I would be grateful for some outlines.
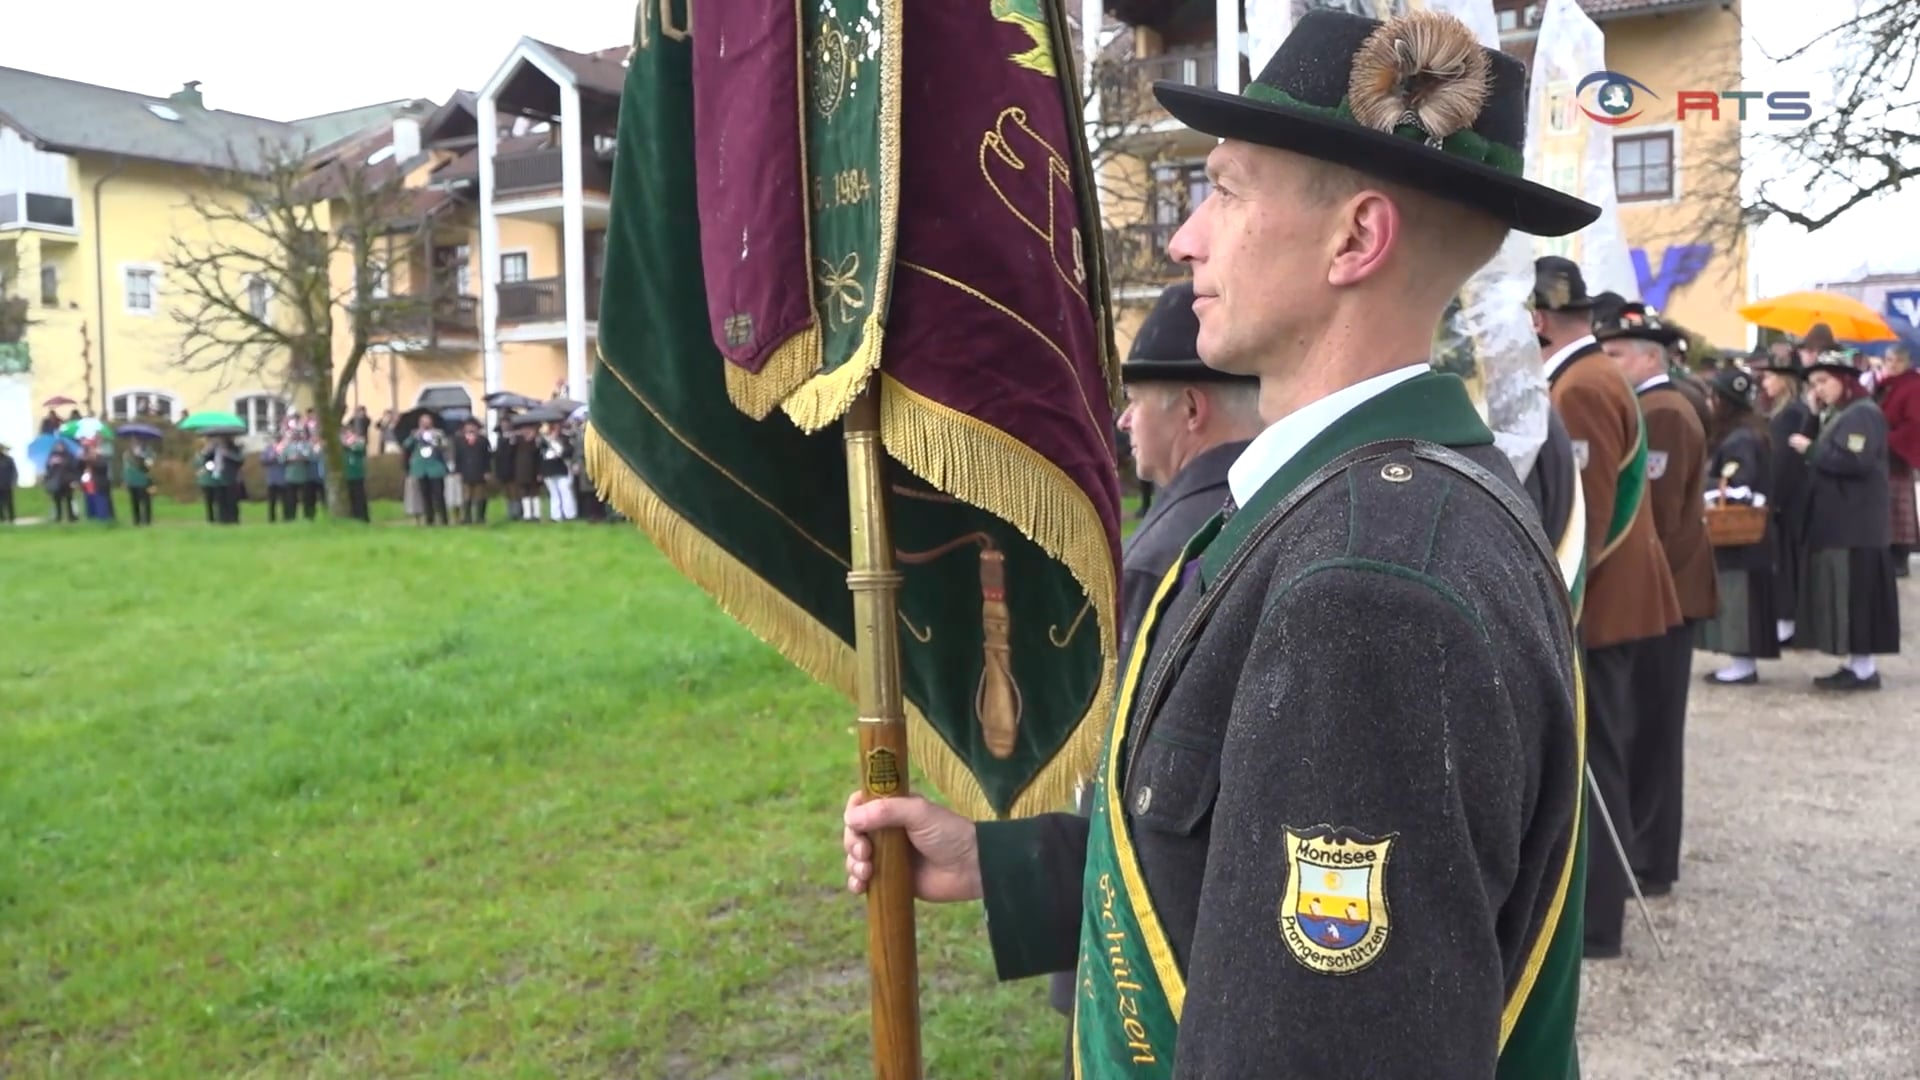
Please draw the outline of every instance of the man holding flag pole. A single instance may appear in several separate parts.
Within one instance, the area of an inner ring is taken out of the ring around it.
[[[914,853],[914,891],[928,901],[982,900],[1001,977],[1078,968],[1074,1068],[1079,1077],[1572,1077],[1581,926],[1573,890],[1583,849],[1581,695],[1567,580],[1515,473],[1459,377],[1429,368],[1434,328],[1469,276],[1499,249],[1509,230],[1561,236],[1594,221],[1596,207],[1524,179],[1525,71],[1451,16],[1422,12],[1385,21],[1316,11],[1303,17],[1255,81],[1239,94],[1160,84],[1155,92],[1177,120],[1224,139],[1208,160],[1216,188],[1169,245],[1194,271],[1200,359],[1222,371],[1259,377],[1265,429],[1230,470],[1230,499],[1161,583],[1130,653],[1087,820],[1065,813],[977,824],[916,797],[851,797],[843,837],[850,889],[866,892],[895,853],[875,850],[873,837],[903,829]]]

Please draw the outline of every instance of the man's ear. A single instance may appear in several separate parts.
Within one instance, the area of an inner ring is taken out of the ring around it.
[[[1383,272],[1387,262],[1402,238],[1402,219],[1400,209],[1382,192],[1370,189],[1361,191],[1345,202],[1336,220],[1336,231],[1332,244],[1332,257],[1328,270],[1328,284],[1335,286],[1355,285]]]

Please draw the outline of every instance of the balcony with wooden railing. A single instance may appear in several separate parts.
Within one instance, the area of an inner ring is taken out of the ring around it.
[[[566,318],[566,291],[564,278],[555,277],[514,282],[502,282],[497,286],[499,320],[503,323],[525,323],[561,321]],[[590,277],[587,282],[586,316],[589,321],[597,321],[599,310],[599,280]]]
[[[1217,87],[1217,52],[1212,47],[1183,47],[1152,56],[1119,60],[1103,60],[1096,67],[1093,83],[1099,95],[1101,123],[1108,125],[1133,121],[1151,122],[1166,115],[1151,92],[1156,81],[1169,81],[1205,89]],[[1242,58],[1242,82],[1246,82],[1246,60]]]
[[[494,159],[494,197],[524,196],[546,192],[558,193],[563,187],[563,150],[557,146],[540,149],[499,154]],[[590,148],[583,148],[582,155],[582,190],[604,195],[611,190],[611,164],[598,158]]]
[[[1104,235],[1105,252],[1111,281],[1117,288],[1136,287],[1156,288],[1187,278],[1188,271],[1167,254],[1167,245],[1180,225],[1145,223],[1105,229]]]

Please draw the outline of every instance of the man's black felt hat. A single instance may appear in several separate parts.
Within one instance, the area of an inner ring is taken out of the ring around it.
[[[1121,366],[1122,380],[1127,383],[1156,381],[1257,383],[1257,378],[1227,373],[1207,366],[1199,359],[1197,348],[1198,320],[1193,310],[1194,290],[1191,282],[1182,282],[1165,288],[1134,338],[1128,357]]]
[[[1240,95],[1164,81],[1155,83],[1155,96],[1176,120],[1204,134],[1276,148],[1340,165],[1482,211],[1522,232],[1551,237],[1575,232],[1597,219],[1600,208],[1562,192],[1524,179],[1524,149],[1528,109],[1527,70],[1519,60],[1481,46],[1470,29],[1454,16],[1421,11],[1383,21],[1320,9],[1304,14],[1259,76]]]

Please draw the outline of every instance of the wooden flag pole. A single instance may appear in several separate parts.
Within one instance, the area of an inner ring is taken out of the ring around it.
[[[855,611],[858,725],[862,787],[869,798],[908,794],[908,746],[902,692],[897,608],[902,576],[895,568],[884,494],[885,455],[879,431],[879,390],[877,374],[847,412],[845,431],[851,535],[851,569],[847,577]],[[868,891],[869,958],[875,1075],[878,1080],[921,1080],[917,958],[911,849],[904,830],[890,829],[872,835],[874,872]]]

